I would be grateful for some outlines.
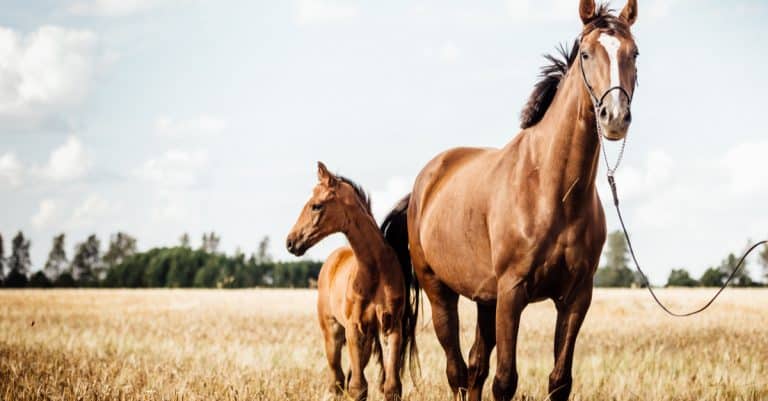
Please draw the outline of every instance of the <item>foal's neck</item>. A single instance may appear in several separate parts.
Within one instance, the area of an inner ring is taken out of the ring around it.
[[[344,233],[348,239],[358,261],[358,264],[361,268],[369,270],[373,273],[382,269],[379,268],[383,261],[387,245],[382,233],[376,223],[374,218],[366,211],[360,210],[356,210],[350,213],[350,222]]]
[[[581,195],[590,195],[594,193],[596,172],[598,168],[600,144],[596,126],[596,118],[592,102],[579,73],[578,63],[574,63],[564,78],[551,105],[540,122],[533,129],[540,158],[540,168],[547,171],[547,181],[563,201]]]

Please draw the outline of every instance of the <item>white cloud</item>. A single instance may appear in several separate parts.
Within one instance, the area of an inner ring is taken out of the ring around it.
[[[628,165],[619,169],[616,176],[617,181],[621,182],[622,196],[623,199],[631,200],[654,193],[662,187],[670,183],[672,178],[672,174],[676,167],[675,161],[665,152],[661,150],[654,150],[647,154],[645,165],[639,168],[634,166]]]
[[[87,92],[92,80],[96,58],[97,36],[90,31],[70,29],[52,26],[43,26],[36,31],[24,36],[9,28],[0,27],[0,122],[20,126],[35,126],[51,116],[81,102]]]
[[[415,178],[410,178],[398,176],[389,179],[386,184],[385,188],[372,191],[371,196],[374,215],[378,221],[382,221],[399,200],[400,200],[407,194],[411,192]]]
[[[618,190],[625,219],[644,267],[650,272],[654,283],[663,284],[670,268],[684,266],[697,276],[708,266],[718,261],[729,252],[740,252],[747,238],[759,239],[764,237],[768,226],[768,216],[763,211],[768,195],[768,173],[764,156],[768,151],[768,140],[741,143],[716,154],[687,155],[684,161],[677,162],[664,151],[651,151],[641,165],[624,165],[617,174]],[[598,178],[598,187],[605,207],[610,229],[619,229],[609,190],[602,172]]]
[[[538,0],[534,2],[529,0],[506,0],[506,7],[508,15],[515,20],[522,21],[562,20],[573,19],[578,19],[578,4],[571,0]]]
[[[17,187],[21,184],[22,180],[23,168],[21,164],[13,153],[8,152],[0,156],[0,184],[7,185],[13,188]]]
[[[175,3],[179,3],[185,0],[82,0],[73,2],[69,5],[68,10],[71,14],[87,16],[98,16],[115,17],[132,15]]]
[[[740,195],[749,195],[758,192],[768,190],[768,163],[766,163],[766,155],[768,155],[768,141],[760,141],[756,142],[749,142],[737,145],[727,151],[725,155],[721,160],[719,164],[729,174],[730,190]]]
[[[450,63],[454,63],[459,59],[461,55],[461,51],[454,43],[449,41],[444,43],[439,50],[439,57],[443,62]]]
[[[108,200],[102,196],[97,194],[90,194],[83,202],[80,206],[75,209],[71,219],[74,226],[86,226],[98,221],[103,218],[120,212],[121,206],[117,203]]]
[[[649,4],[648,9],[648,15],[653,18],[662,18],[668,16],[670,11],[670,4],[671,0],[657,0]]]
[[[55,215],[57,209],[57,205],[55,201],[50,199],[45,199],[40,202],[38,212],[32,217],[31,221],[34,227],[41,228],[47,226],[51,221]]]
[[[299,0],[298,5],[297,22],[301,24],[329,22],[345,20],[356,17],[359,13],[357,5],[349,1],[329,0]]]
[[[214,136],[220,134],[227,126],[226,122],[222,119],[217,117],[204,114],[190,119],[182,120],[166,117],[162,117],[158,118],[155,124],[155,132],[161,136],[178,139],[183,138],[193,138]]]
[[[508,14],[514,18],[524,19],[528,17],[531,13],[529,0],[506,0],[506,6]]]
[[[37,174],[44,178],[55,181],[70,181],[82,177],[86,172],[90,165],[89,159],[83,146],[79,139],[74,136],[69,136],[66,142],[58,148],[53,150],[46,165],[37,169]]]
[[[192,151],[176,149],[168,151],[160,157],[148,160],[135,172],[138,176],[163,188],[180,188],[191,187],[198,183],[199,177],[203,170],[208,164],[208,153],[204,150],[196,150]]]

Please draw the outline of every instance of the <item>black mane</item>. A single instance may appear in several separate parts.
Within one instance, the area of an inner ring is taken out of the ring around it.
[[[528,100],[521,113],[521,128],[525,129],[536,125],[543,117],[554,98],[560,83],[575,60],[579,51],[579,41],[575,40],[569,52],[563,43],[558,47],[556,55],[549,54],[543,57],[551,63],[542,67],[540,71],[540,81],[536,83],[532,92]]]
[[[540,80],[536,84],[528,100],[521,113],[521,128],[525,129],[533,126],[540,122],[553,100],[560,83],[576,60],[579,53],[581,37],[575,40],[569,51],[565,45],[561,44],[554,55],[550,54],[544,56],[549,63],[540,69]],[[584,28],[582,35],[586,35],[597,29],[604,29],[613,31],[619,34],[632,37],[629,28],[625,21],[614,15],[615,11],[609,8],[608,4],[601,4],[596,8],[595,16]]]
[[[365,207],[367,212],[372,215],[371,202],[369,194],[358,184],[350,179],[341,175],[337,175],[337,178],[343,182],[348,184],[354,189],[357,196],[361,202]]]

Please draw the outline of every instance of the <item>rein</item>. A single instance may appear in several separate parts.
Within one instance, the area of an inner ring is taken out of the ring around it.
[[[622,142],[618,157],[613,167],[610,166],[606,150],[602,128],[597,118],[599,110],[605,98],[611,91],[618,90],[626,96],[629,102],[627,106],[631,106],[632,98],[624,88],[617,86],[607,89],[600,98],[596,97],[584,71],[583,62],[580,57],[580,67],[584,84],[591,97],[595,110],[596,128],[607,170],[607,178],[612,194],[614,206],[635,267],[640,274],[647,289],[658,306],[668,314],[674,317],[687,317],[700,313],[710,307],[735,277],[743,265],[745,260],[754,250],[763,245],[768,245],[768,240],[759,241],[750,247],[742,256],[725,281],[711,299],[698,309],[685,313],[677,313],[672,311],[660,301],[650,283],[647,276],[640,266],[621,212],[615,177],[616,172],[623,158],[626,142],[626,135]]]

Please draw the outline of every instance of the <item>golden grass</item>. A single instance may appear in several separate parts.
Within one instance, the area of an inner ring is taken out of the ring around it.
[[[315,291],[303,290],[28,290],[0,292],[0,399],[9,400],[319,400],[325,386],[326,368],[314,311]],[[682,319],[668,318],[656,307],[646,293],[639,290],[598,290],[576,346],[573,400],[768,400],[768,290],[728,290],[712,309],[697,317]],[[518,351],[519,386],[516,400],[544,400],[551,362],[554,310],[549,302],[530,305],[523,316]],[[444,359],[427,318],[419,333],[424,383],[417,392],[406,379],[406,398],[412,400],[446,400],[450,398],[444,372]],[[707,290],[664,290],[661,297],[677,309],[691,309],[712,293]],[[462,343],[466,356],[474,334],[474,306],[462,301]],[[372,385],[372,399],[382,399]],[[376,369],[368,368],[371,383]],[[491,399],[487,384],[485,398]]]

